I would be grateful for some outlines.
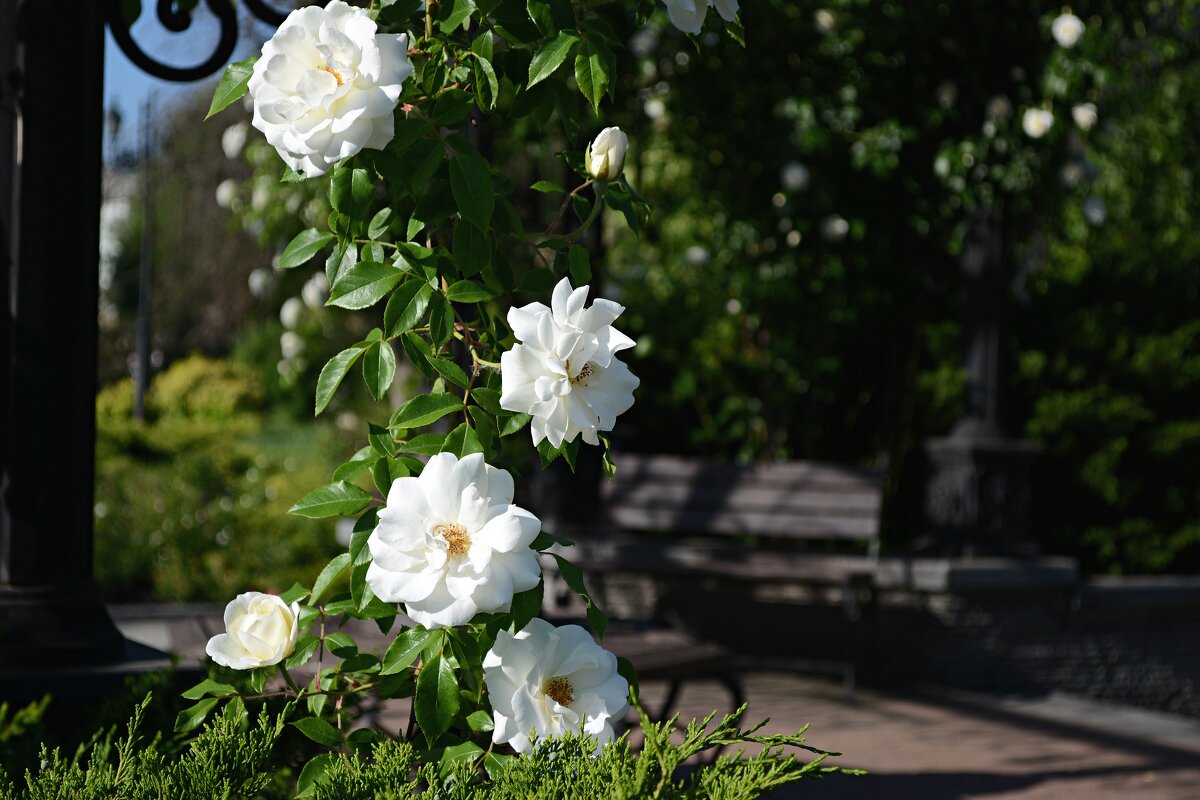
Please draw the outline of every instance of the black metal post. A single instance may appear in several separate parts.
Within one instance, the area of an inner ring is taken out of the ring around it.
[[[963,415],[948,436],[932,440],[926,445],[931,464],[931,476],[926,489],[926,515],[933,532],[944,548],[965,554],[1031,554],[1034,550],[1029,534],[1032,495],[1031,466],[1041,447],[1031,442],[1009,438],[1005,430],[1005,385],[1004,348],[1007,289],[1006,257],[1000,215],[979,213],[971,217],[962,256],[964,291],[963,333],[966,404]]]
[[[5,347],[1,369],[7,402],[0,432],[4,445],[0,476],[0,669],[49,668],[119,660],[126,646],[107,613],[92,576],[93,499],[97,325],[97,276],[101,163],[104,15],[100,3],[75,4],[67,25],[57,4],[25,0],[4,3],[0,25],[0,58],[20,71],[19,115],[5,118],[0,143],[14,140],[7,126],[16,125],[16,147],[0,152],[0,176],[15,174],[16,186],[3,186],[6,232],[17,241],[3,278],[11,293],[4,311]]]
[[[149,389],[151,370],[151,296],[155,214],[153,194],[153,169],[152,158],[153,136],[153,103],[151,98],[147,98],[142,107],[142,175],[143,209],[136,336],[136,353],[134,417],[139,420],[145,420],[145,399]]]

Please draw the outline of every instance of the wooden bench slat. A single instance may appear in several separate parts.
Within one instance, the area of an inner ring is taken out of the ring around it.
[[[660,479],[678,482],[754,482],[764,484],[786,483],[799,488],[810,488],[820,486],[856,486],[878,490],[881,479],[878,471],[816,462],[790,462],[767,464],[743,465],[697,460],[671,456],[622,454],[618,480],[632,482]]]
[[[758,512],[726,510],[715,511],[663,508],[651,509],[616,506],[608,508],[610,519],[619,528],[647,531],[676,531],[751,534],[767,536],[843,539],[870,539],[877,533],[878,523],[874,517],[847,517],[817,516],[796,513]]]
[[[767,581],[796,581],[831,585],[838,584],[853,576],[871,574],[876,564],[868,556],[767,552],[750,550],[716,549],[682,545],[668,548],[654,547],[652,543],[630,538],[578,544],[569,555],[572,561],[589,573],[629,573],[684,577],[721,577],[758,582]]]
[[[624,507],[673,507],[708,510],[720,507],[728,510],[773,512],[784,511],[822,516],[876,516],[882,502],[877,486],[868,491],[847,492],[798,490],[792,491],[756,485],[740,485],[722,488],[692,485],[647,482],[616,485],[605,493],[607,502]]]

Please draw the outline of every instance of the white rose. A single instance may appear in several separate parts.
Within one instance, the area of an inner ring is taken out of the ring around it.
[[[820,231],[822,236],[826,241],[835,242],[843,240],[849,232],[850,228],[849,222],[839,215],[833,214],[822,219],[820,223]]]
[[[420,476],[400,478],[392,483],[385,507],[378,512],[379,523],[367,541],[373,559],[365,579],[376,595],[386,602],[404,603],[408,616],[428,628],[457,626],[468,623],[478,612],[509,612],[513,595],[536,587],[541,577],[537,553],[529,548],[541,528],[540,521],[526,510],[512,504],[514,487],[510,473],[486,464],[481,453],[459,458],[447,452],[431,457]]]
[[[230,209],[233,205],[237,197],[238,189],[238,183],[232,179],[225,179],[216,187],[215,194],[215,198],[217,203],[221,208]]]
[[[299,298],[293,297],[285,300],[280,309],[280,320],[285,329],[294,329],[299,323],[304,310],[304,302]]]
[[[585,161],[589,175],[595,180],[608,182],[616,180],[622,175],[628,144],[628,136],[617,127],[609,127],[602,130],[587,148],[585,154]]]
[[[507,320],[519,343],[501,356],[502,394],[499,402],[503,409],[532,414],[531,431],[535,446],[545,438],[556,448],[582,434],[585,442],[599,445],[598,431],[612,431],[617,416],[633,406],[633,390],[641,383],[614,354],[635,345],[634,341],[610,325],[625,309],[619,304],[599,297],[586,310],[587,285],[574,290],[566,277],[555,288],[550,309],[538,302],[509,310]]]
[[[1072,117],[1077,127],[1085,131],[1090,129],[1095,125],[1098,120],[1098,114],[1096,106],[1092,103],[1087,103],[1079,104],[1072,106]]]
[[[221,140],[222,148],[227,158],[232,160],[236,158],[240,155],[245,143],[248,131],[246,123],[239,122],[229,126],[223,133]]]
[[[739,9],[738,0],[664,0],[672,23],[680,30],[686,33],[695,35],[700,33],[709,7],[715,7],[719,15],[727,21],[733,21]]]
[[[1029,108],[1023,113],[1022,124],[1024,132],[1031,138],[1042,138],[1053,127],[1054,117],[1050,110],[1035,108]]]
[[[598,645],[582,627],[571,625],[556,628],[544,620],[534,618],[522,631],[514,635],[502,630],[483,661],[484,675],[494,719],[493,741],[498,744],[508,743],[521,754],[532,750],[531,732],[539,739],[558,738],[569,732],[582,732],[594,736],[600,748],[614,739],[613,722],[623,719],[628,706],[628,683],[617,672],[616,656]]]
[[[242,670],[278,664],[293,652],[298,636],[299,603],[287,604],[278,596],[256,592],[247,592],[239,595],[227,605],[224,614],[226,632],[212,637],[206,645],[206,652],[217,663],[230,668]]]
[[[291,167],[310,177],[325,174],[340,160],[352,156],[362,149],[382,149],[394,136],[393,112],[399,101],[402,83],[413,70],[407,54],[408,36],[376,34],[377,26],[365,9],[356,8],[338,0],[333,0],[323,9],[312,5],[292,12],[265,46],[248,83],[254,106],[253,124]]]
[[[1078,42],[1085,30],[1085,26],[1081,19],[1070,13],[1065,13],[1056,18],[1052,24],[1051,30],[1053,37],[1059,45],[1065,48],[1071,48]]]
[[[808,187],[810,180],[810,171],[806,166],[796,161],[792,161],[784,165],[780,174],[780,180],[785,189],[789,191],[803,191]]]
[[[314,310],[323,307],[329,296],[329,285],[327,275],[323,272],[316,272],[303,286],[301,290],[301,297],[305,305]]]
[[[282,356],[286,359],[292,359],[298,357],[304,350],[305,345],[302,337],[293,331],[289,330],[282,333],[280,339],[280,347]]]

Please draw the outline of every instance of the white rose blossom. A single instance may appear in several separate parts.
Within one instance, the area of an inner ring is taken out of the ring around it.
[[[625,309],[620,304],[599,297],[585,310],[588,286],[573,289],[566,277],[556,284],[549,309],[539,301],[509,310],[507,320],[519,343],[501,356],[502,394],[499,402],[503,409],[531,414],[531,432],[535,446],[545,440],[557,448],[581,435],[586,443],[599,445],[598,431],[612,431],[617,416],[633,406],[633,391],[641,382],[614,354],[634,346],[634,341],[610,325]]]
[[[224,614],[226,632],[212,637],[206,645],[206,653],[217,663],[233,669],[243,670],[275,665],[290,655],[294,650],[298,637],[299,604],[295,602],[289,605],[276,595],[253,592],[247,592],[239,595],[227,605]]]
[[[715,7],[719,15],[726,21],[733,21],[739,9],[739,0],[664,0],[672,23],[676,27],[683,32],[695,35],[701,32],[709,7]]]
[[[1085,131],[1089,130],[1095,125],[1098,120],[1098,116],[1097,107],[1092,102],[1085,103],[1074,105],[1071,110],[1073,120],[1078,128]]]
[[[512,504],[514,487],[510,473],[486,464],[481,453],[459,458],[447,452],[431,457],[420,476],[400,478],[392,483],[385,507],[378,512],[379,522],[367,541],[373,559],[365,579],[376,595],[386,602],[404,603],[408,616],[428,628],[464,625],[480,612],[509,612],[513,594],[535,588],[541,578],[537,553],[529,548],[541,529],[540,520],[524,509]]]
[[[1030,108],[1025,110],[1022,120],[1022,126],[1025,133],[1032,138],[1042,138],[1052,128],[1054,121],[1053,113],[1049,110],[1037,108]]]
[[[1064,13],[1056,18],[1052,23],[1051,30],[1053,37],[1059,45],[1065,48],[1071,48],[1079,41],[1085,30],[1085,25],[1080,18],[1070,13]]]
[[[222,135],[221,142],[222,148],[227,158],[232,160],[238,157],[241,153],[247,138],[248,130],[245,122],[239,122],[233,124],[226,128]]]
[[[623,171],[625,158],[628,147],[628,136],[618,127],[609,127],[602,130],[587,148],[585,154],[585,162],[588,174],[595,180],[609,182],[614,181],[620,177]]]
[[[514,635],[502,630],[483,661],[484,675],[494,719],[493,741],[498,744],[508,743],[521,754],[533,749],[532,734],[539,739],[558,738],[569,732],[581,732],[594,736],[600,749],[614,739],[613,723],[622,720],[628,707],[628,682],[618,674],[615,655],[597,645],[587,631],[575,624],[556,628],[546,621],[534,618],[521,632]]]
[[[283,302],[280,309],[280,320],[285,329],[291,330],[298,326],[303,315],[305,306],[303,300],[297,297],[291,297]]]
[[[401,84],[413,70],[407,54],[407,34],[379,34],[366,9],[353,7],[340,0],[333,0],[324,8],[309,6],[292,12],[264,47],[248,84],[253,100],[253,123],[290,167],[310,177],[325,174],[339,161],[366,149],[381,149],[394,137],[394,114],[401,92]]]

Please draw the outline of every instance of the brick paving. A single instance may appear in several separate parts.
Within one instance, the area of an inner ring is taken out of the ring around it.
[[[749,722],[770,716],[767,732],[793,732],[811,721],[809,744],[843,753],[833,763],[870,770],[869,777],[838,777],[788,788],[775,794],[773,799],[870,800],[1061,800],[1108,800],[1200,800],[1200,722],[1066,698],[1030,698],[1013,702],[977,695],[880,691],[861,688],[850,698],[834,682],[780,673],[754,672],[745,676]],[[156,647],[171,647],[185,657],[203,657],[203,640],[221,627],[219,613],[158,617],[134,613],[117,614],[119,624],[128,636]],[[713,709],[727,710],[729,699],[718,683],[690,683],[681,695],[679,709],[687,717],[703,716]],[[409,717],[406,702],[392,702],[378,720],[388,729],[400,729]],[[665,685],[644,684],[643,696],[649,708],[657,708],[665,695]]]

